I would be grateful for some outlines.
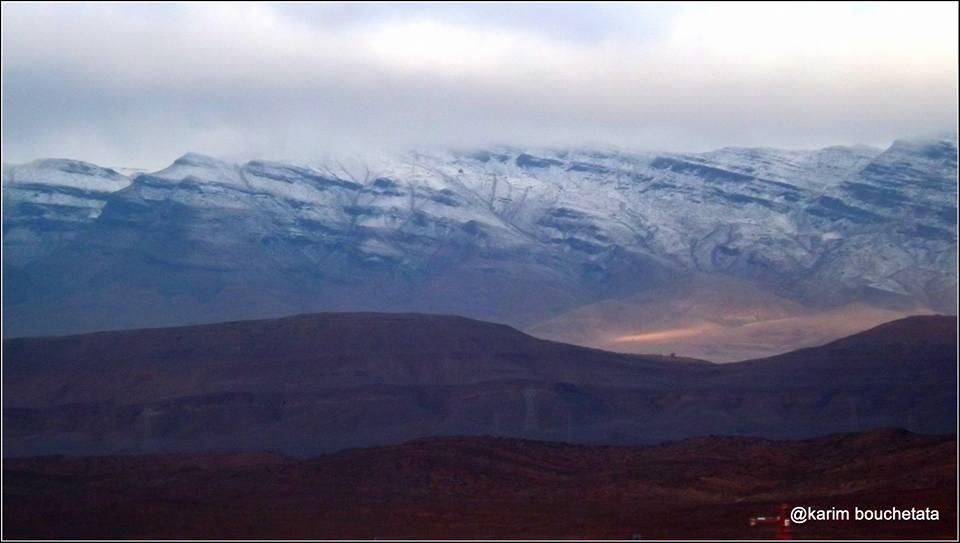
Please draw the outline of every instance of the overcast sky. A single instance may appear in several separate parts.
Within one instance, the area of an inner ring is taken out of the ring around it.
[[[47,156],[78,158],[106,165],[160,168],[188,150],[229,158],[309,159],[317,156],[432,145],[477,146],[495,143],[538,146],[587,144],[662,150],[702,150],[729,145],[758,145],[800,148],[859,142],[883,146],[895,138],[953,134],[957,113],[957,3],[760,5],[754,4],[292,4],[288,5],[28,4],[2,3],[3,117],[3,160],[16,163]]]

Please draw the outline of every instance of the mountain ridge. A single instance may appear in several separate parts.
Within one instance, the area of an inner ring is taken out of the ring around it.
[[[561,314],[591,304],[656,291],[683,277],[701,275],[735,279],[814,309],[831,309],[854,301],[887,309],[912,305],[940,312],[952,311],[955,297],[956,165],[949,142],[896,143],[884,151],[842,146],[810,151],[728,148],[706,153],[632,153],[621,151],[496,149],[470,152],[424,151],[357,161],[330,160],[310,166],[258,160],[234,163],[188,153],[163,170],[136,174],[125,188],[111,192],[65,192],[56,185],[23,185],[13,165],[4,174],[4,270],[11,335],[36,335],[255,318],[316,311],[411,311],[458,314],[530,328]]]
[[[751,361],[722,365],[606,352],[541,340],[502,325],[448,317],[384,314],[327,314],[286,319],[60,337],[4,339],[4,446],[9,455],[261,450],[266,442],[278,450],[301,456],[436,435],[493,435],[594,444],[639,444],[714,433],[771,437],[807,437],[826,433],[898,426],[921,432],[948,432],[956,425],[956,317],[912,317],[837,344]]]

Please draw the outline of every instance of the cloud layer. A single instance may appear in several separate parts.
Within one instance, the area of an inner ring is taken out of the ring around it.
[[[3,160],[18,162],[42,156],[68,156],[114,165],[159,167],[188,150],[235,158],[263,157],[305,160],[332,152],[354,152],[426,145],[474,146],[495,143],[530,145],[609,144],[635,148],[702,149],[727,145],[811,146],[859,142],[883,145],[895,138],[953,131],[957,113],[957,4],[588,4],[294,5],[12,4],[3,3]]]

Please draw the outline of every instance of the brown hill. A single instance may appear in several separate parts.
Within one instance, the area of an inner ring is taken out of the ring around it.
[[[801,539],[956,538],[956,438],[920,435],[886,429],[871,433],[837,435],[801,441],[778,441],[752,438],[704,437],[648,447],[591,447],[484,437],[423,439],[396,446],[353,450],[306,461],[267,455],[194,455],[69,458],[52,457],[4,461],[4,536],[11,538],[116,538],[120,539],[227,538],[514,538],[669,538],[767,539],[774,536],[774,529],[748,526],[749,516],[775,514],[779,503],[825,508],[936,508],[939,521],[859,522],[811,522],[793,527],[793,536]]]
[[[3,369],[4,447],[7,455],[233,450],[274,450],[303,455],[439,435],[492,435],[585,443],[636,444],[708,434],[802,437],[894,426],[925,432],[951,432],[956,425],[956,318],[915,316],[834,343],[763,360],[725,365],[605,352],[535,339],[508,327],[455,317],[403,314],[318,314],[273,320],[5,341]]]

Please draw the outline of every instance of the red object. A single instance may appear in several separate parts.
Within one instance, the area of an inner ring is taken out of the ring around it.
[[[750,526],[767,525],[774,525],[778,526],[776,539],[785,540],[791,540],[790,526],[789,507],[787,504],[781,504],[779,514],[775,516],[766,516],[750,517]]]

